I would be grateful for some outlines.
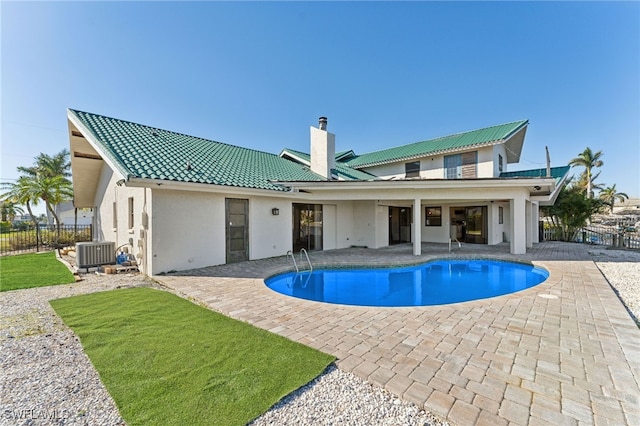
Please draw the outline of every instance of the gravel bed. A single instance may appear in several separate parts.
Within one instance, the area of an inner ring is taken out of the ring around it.
[[[0,425],[120,425],[124,424],[115,405],[74,333],[68,329],[47,301],[54,299],[119,288],[154,284],[142,275],[83,275],[83,280],[72,284],[21,290],[0,293]]]
[[[109,395],[75,335],[62,322],[47,301],[59,298],[125,287],[144,286],[156,286],[154,282],[139,274],[111,275],[82,274],[83,281],[72,284],[0,293],[0,413],[0,425],[119,425],[124,424],[112,399]],[[252,422],[251,426],[292,424],[299,425],[448,425],[432,415],[351,374],[332,366],[315,380],[286,397],[265,414]],[[588,252],[637,321],[640,316],[640,253],[615,250],[595,249]]]

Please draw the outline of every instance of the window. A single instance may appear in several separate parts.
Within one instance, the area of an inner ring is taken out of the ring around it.
[[[405,178],[409,178],[418,177],[420,176],[420,163],[418,160],[417,162],[413,162],[405,163]]]
[[[128,201],[128,228],[131,229],[134,227],[134,198],[129,196]]]
[[[473,151],[464,153],[444,156],[445,178],[448,179],[477,178],[477,151]]]
[[[113,223],[112,221],[113,228],[117,228],[117,203],[115,202],[113,202],[113,209],[112,213],[113,217]]]
[[[498,157],[498,164],[499,172],[502,172],[503,170],[503,158],[501,154],[499,154]]]
[[[498,209],[498,223],[503,225],[504,221],[503,207],[499,206]]]
[[[426,219],[425,226],[441,226],[442,222],[442,211],[441,207],[426,207],[425,210],[426,215]]]

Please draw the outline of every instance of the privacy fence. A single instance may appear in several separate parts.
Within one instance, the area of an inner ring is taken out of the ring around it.
[[[0,255],[45,251],[73,245],[77,242],[93,241],[92,225],[62,225],[59,227],[53,226],[42,226],[38,229],[20,230],[11,230],[0,233]]]

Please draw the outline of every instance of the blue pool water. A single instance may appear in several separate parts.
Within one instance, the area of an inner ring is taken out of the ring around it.
[[[486,260],[441,260],[410,267],[371,269],[333,269],[315,270],[311,273],[307,272],[281,274],[265,280],[266,285],[273,290],[282,294],[304,299],[335,304],[394,307],[440,305],[486,298],[512,293],[532,287],[546,280],[549,274],[546,270],[526,264]]]

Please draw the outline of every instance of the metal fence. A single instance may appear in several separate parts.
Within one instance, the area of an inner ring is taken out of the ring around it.
[[[636,249],[640,249],[640,234],[635,229],[631,232],[631,228],[590,225],[578,231],[574,239],[575,242],[612,247]],[[561,232],[559,228],[544,228],[542,235],[544,241],[555,241],[560,240]]]
[[[76,242],[84,242],[93,240],[92,225],[63,225],[59,227],[52,225],[50,226],[42,226],[38,229],[18,230],[11,230],[0,234],[0,255],[16,254],[20,253],[46,251],[63,247],[75,245]]]

